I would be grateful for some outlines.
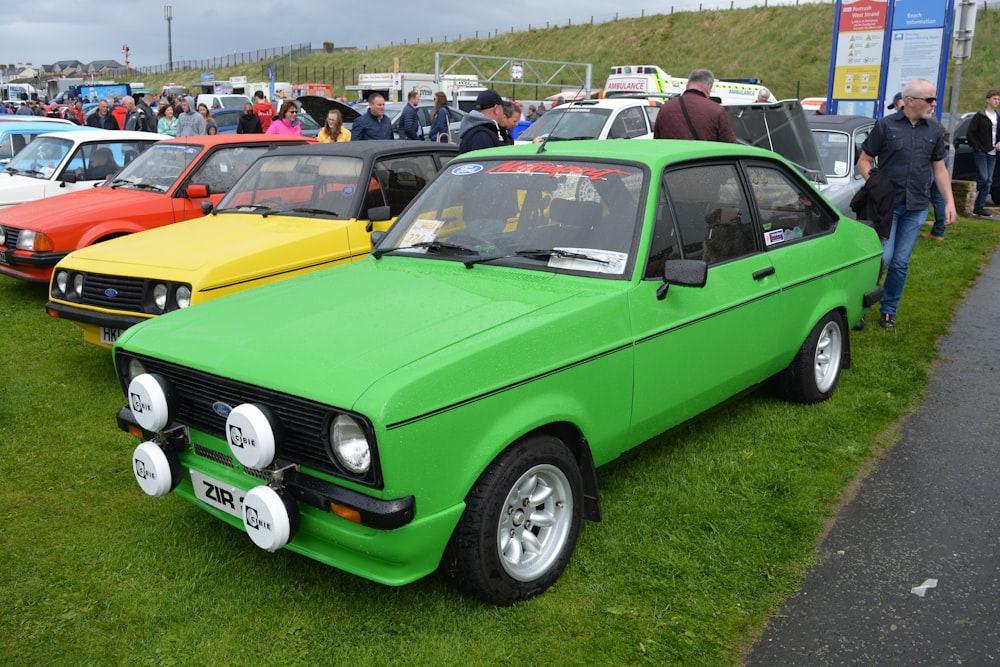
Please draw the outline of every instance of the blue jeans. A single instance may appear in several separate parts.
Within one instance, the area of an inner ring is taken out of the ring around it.
[[[921,229],[927,218],[928,209],[907,211],[904,204],[896,207],[893,212],[893,219],[889,238],[883,242],[883,258],[886,269],[883,295],[880,306],[881,314],[896,314],[908,271],[909,260]]]
[[[979,151],[973,151],[973,157],[977,173],[977,184],[978,192],[974,206],[974,211],[978,211],[983,210],[992,185],[992,179],[996,165],[997,155],[992,155]],[[994,204],[1000,204],[995,201]]]

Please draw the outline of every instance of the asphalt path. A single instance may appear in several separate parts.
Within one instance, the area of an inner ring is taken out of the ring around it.
[[[901,439],[885,453],[876,470],[862,482],[855,499],[842,508],[834,526],[820,545],[819,562],[808,574],[802,590],[788,601],[746,656],[746,664],[758,667],[783,665],[832,666],[1000,665],[1000,342],[1000,254],[998,250],[958,312],[954,324],[940,346],[941,363],[932,376],[924,402],[901,426]]]

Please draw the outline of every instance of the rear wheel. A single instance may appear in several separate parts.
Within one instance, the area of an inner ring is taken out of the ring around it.
[[[847,343],[847,331],[845,321],[839,312],[834,311],[828,314],[816,325],[800,348],[791,364],[777,376],[776,381],[778,393],[787,400],[802,403],[814,403],[824,401],[832,395],[838,383]]]
[[[458,587],[479,598],[497,605],[507,605],[533,597],[549,588],[563,572],[575,547],[582,518],[582,479],[577,463],[563,443],[555,437],[540,435],[526,438],[502,453],[482,474],[466,498],[466,509],[450,541],[445,561],[451,578]]]

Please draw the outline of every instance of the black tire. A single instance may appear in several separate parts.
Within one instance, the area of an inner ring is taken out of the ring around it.
[[[581,474],[575,458],[560,440],[546,435],[536,435],[524,439],[507,449],[485,470],[467,495],[465,511],[449,542],[444,561],[448,575],[458,588],[489,603],[504,606],[528,599],[545,591],[557,580],[567,566],[576,544],[582,519],[583,496]]]
[[[849,334],[843,316],[837,311],[826,314],[813,329],[797,353],[791,364],[776,377],[777,393],[786,400],[806,404],[821,402],[829,398],[834,392],[838,383],[846,352]]]

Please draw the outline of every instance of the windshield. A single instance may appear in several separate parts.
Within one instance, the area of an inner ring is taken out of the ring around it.
[[[851,137],[847,133],[823,130],[813,130],[812,133],[819,157],[821,168],[824,174],[831,177],[843,177],[849,173],[851,165],[850,149],[851,145]]]
[[[201,154],[203,146],[190,144],[161,144],[153,145],[123,169],[114,179],[103,185],[103,187],[138,189],[159,192],[167,192],[192,162]]]
[[[42,179],[50,179],[73,146],[73,141],[42,136],[29,143],[12,158],[5,169],[10,173]]]
[[[593,139],[598,138],[611,113],[611,109],[589,106],[580,106],[566,105],[551,109],[518,136],[519,140],[526,140],[530,141],[538,138],[550,140],[562,140]]]
[[[632,262],[648,174],[640,166],[548,158],[543,155],[536,158],[483,160],[447,167],[404,213],[379,245],[375,255],[394,254],[464,262],[469,266],[481,263],[504,264],[531,269],[624,277]]]
[[[316,215],[341,220],[352,219],[370,187],[379,188],[379,182],[364,176],[364,161],[358,158],[326,155],[287,155],[283,156],[265,156],[253,163],[243,176],[220,202],[216,211],[265,215],[281,213],[293,213],[300,216]]]

